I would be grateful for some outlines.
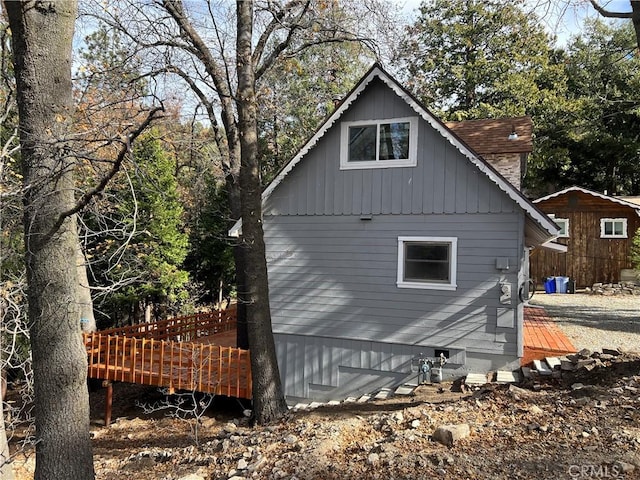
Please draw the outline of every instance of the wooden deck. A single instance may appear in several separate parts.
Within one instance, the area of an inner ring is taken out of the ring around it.
[[[566,336],[554,323],[543,308],[533,307],[524,307],[524,354],[521,360],[521,365],[526,365],[536,359],[542,359],[546,357],[555,357],[564,355],[570,353],[575,353],[576,349],[571,342]]]
[[[163,321],[107,330],[83,335],[88,355],[88,377],[111,381],[118,381],[169,388],[170,391],[189,390],[248,399],[252,397],[250,351],[236,348],[236,309],[222,311],[175,318]],[[571,342],[550,319],[543,308],[525,307],[524,330],[524,354],[520,364],[525,365],[536,359],[541,359],[548,356],[559,356],[577,351]]]
[[[251,398],[251,372],[249,351],[236,348],[235,338],[236,330],[236,309],[175,318],[163,321],[107,330],[83,335],[88,354],[88,377],[93,378],[165,387],[171,390],[190,390],[249,399]]]

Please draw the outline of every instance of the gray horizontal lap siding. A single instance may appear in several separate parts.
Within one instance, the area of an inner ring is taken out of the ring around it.
[[[463,348],[489,353],[516,354],[516,329],[506,330],[508,342],[496,340],[496,308],[500,307],[498,285],[501,278],[511,282],[517,292],[517,266],[520,260],[518,229],[521,224],[520,214],[430,215],[428,224],[422,216],[404,215],[400,217],[387,215],[375,216],[369,221],[363,221],[357,216],[273,216],[265,218],[270,290],[274,333],[379,341],[411,345],[419,344],[440,347]],[[453,291],[397,288],[397,236],[454,236],[458,238],[457,289]],[[512,268],[506,276],[495,268],[495,257],[507,257]]]
[[[343,339],[327,339],[320,337],[275,334],[278,358],[288,360],[280,363],[280,371],[287,396],[302,399],[310,397],[317,400],[323,401],[374,392],[383,386],[392,387],[407,379],[416,380],[417,375],[412,369],[412,361],[420,354],[433,356],[434,352],[419,347],[378,342]],[[465,359],[464,352],[453,352],[456,363],[464,363]]]

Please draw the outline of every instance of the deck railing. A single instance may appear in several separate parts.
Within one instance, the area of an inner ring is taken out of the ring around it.
[[[175,390],[191,390],[243,398],[251,398],[251,377],[250,354],[248,350],[222,346],[203,342],[204,338],[235,328],[235,311],[223,311],[185,317],[85,334],[84,339],[88,354],[88,375],[92,378],[160,386]]]
[[[100,331],[101,334],[116,336],[123,336],[137,338],[146,338],[160,340],[194,341],[202,337],[209,337],[216,334],[236,329],[237,308],[233,306],[228,309],[172,318],[165,320],[109,329]]]

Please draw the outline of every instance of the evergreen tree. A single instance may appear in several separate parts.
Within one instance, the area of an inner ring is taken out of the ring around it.
[[[640,194],[640,100],[636,94],[640,89],[640,59],[636,53],[634,32],[631,25],[609,26],[599,20],[588,23],[584,32],[569,43],[564,58],[565,77],[567,78],[566,105],[572,106],[556,118],[555,129],[550,129],[548,136],[536,139],[545,142],[560,154],[552,154],[547,158],[533,165],[532,174],[542,188],[540,193],[545,193],[569,186],[576,185],[611,194]]]
[[[233,248],[227,234],[230,215],[228,197],[222,185],[213,178],[208,178],[205,194],[192,205],[190,232],[190,249],[185,262],[185,268],[192,274],[192,279],[202,287],[203,291],[197,300],[203,303],[216,303],[221,295],[225,299],[231,295],[234,283],[235,272],[233,254]]]
[[[419,17],[409,29],[405,48],[397,63],[408,73],[407,80],[419,97],[430,107],[446,118],[454,120],[529,115],[533,118],[535,139],[533,155],[529,159],[524,185],[528,195],[535,197],[572,185],[618,194],[637,194],[640,190],[638,99],[636,93],[640,87],[634,35],[631,25],[614,28],[597,21],[589,24],[581,37],[576,37],[565,50],[555,48],[533,13],[524,11],[524,2],[433,0],[422,4]]]
[[[100,208],[102,215],[87,221],[88,226],[101,222],[100,226],[95,226],[96,237],[89,250],[94,263],[93,270],[100,285],[114,285],[120,281],[123,286],[103,300],[102,304],[108,313],[126,317],[132,316],[134,321],[139,321],[144,309],[164,304],[175,308],[187,298],[186,286],[189,274],[181,268],[188,249],[188,234],[181,228],[183,211],[174,174],[174,161],[162,148],[157,129],[152,129],[141,137],[133,149],[134,170],[123,172],[106,192]],[[157,310],[156,315],[164,313]]]
[[[495,0],[435,0],[422,2],[420,13],[414,24],[408,27],[402,49],[397,52],[395,64],[406,74],[406,83],[425,104],[449,119],[456,120],[526,114],[529,108],[553,95],[553,70],[551,40],[535,15],[524,11],[524,1],[506,2]]]

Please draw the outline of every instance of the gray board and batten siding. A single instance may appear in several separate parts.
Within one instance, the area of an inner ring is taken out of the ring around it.
[[[421,354],[433,357],[437,348],[450,351],[449,372],[483,371],[517,364],[521,352],[522,308],[516,296],[524,274],[524,211],[445,138],[420,119],[418,133],[418,155],[416,167],[340,170],[340,121],[333,125],[265,200],[264,215],[272,320],[284,390],[290,399],[310,398],[324,400],[373,391],[377,388],[394,386],[416,375],[411,369],[412,359]],[[453,291],[397,288],[398,237],[402,236],[457,237],[457,288]],[[417,113],[383,83],[375,79],[339,120],[346,121],[412,117]],[[511,303],[500,304],[500,281],[512,286]],[[509,270],[496,269],[496,258],[508,259]]]
[[[512,213],[518,208],[514,202],[437,132],[420,120],[418,135],[418,163],[416,167],[379,168],[352,170],[340,170],[340,123],[336,123],[272,193],[266,201],[264,208],[265,215],[346,215],[470,213]],[[373,81],[366,93],[356,100],[340,121],[353,121],[367,119],[415,117],[416,113],[390,89],[380,81]]]

